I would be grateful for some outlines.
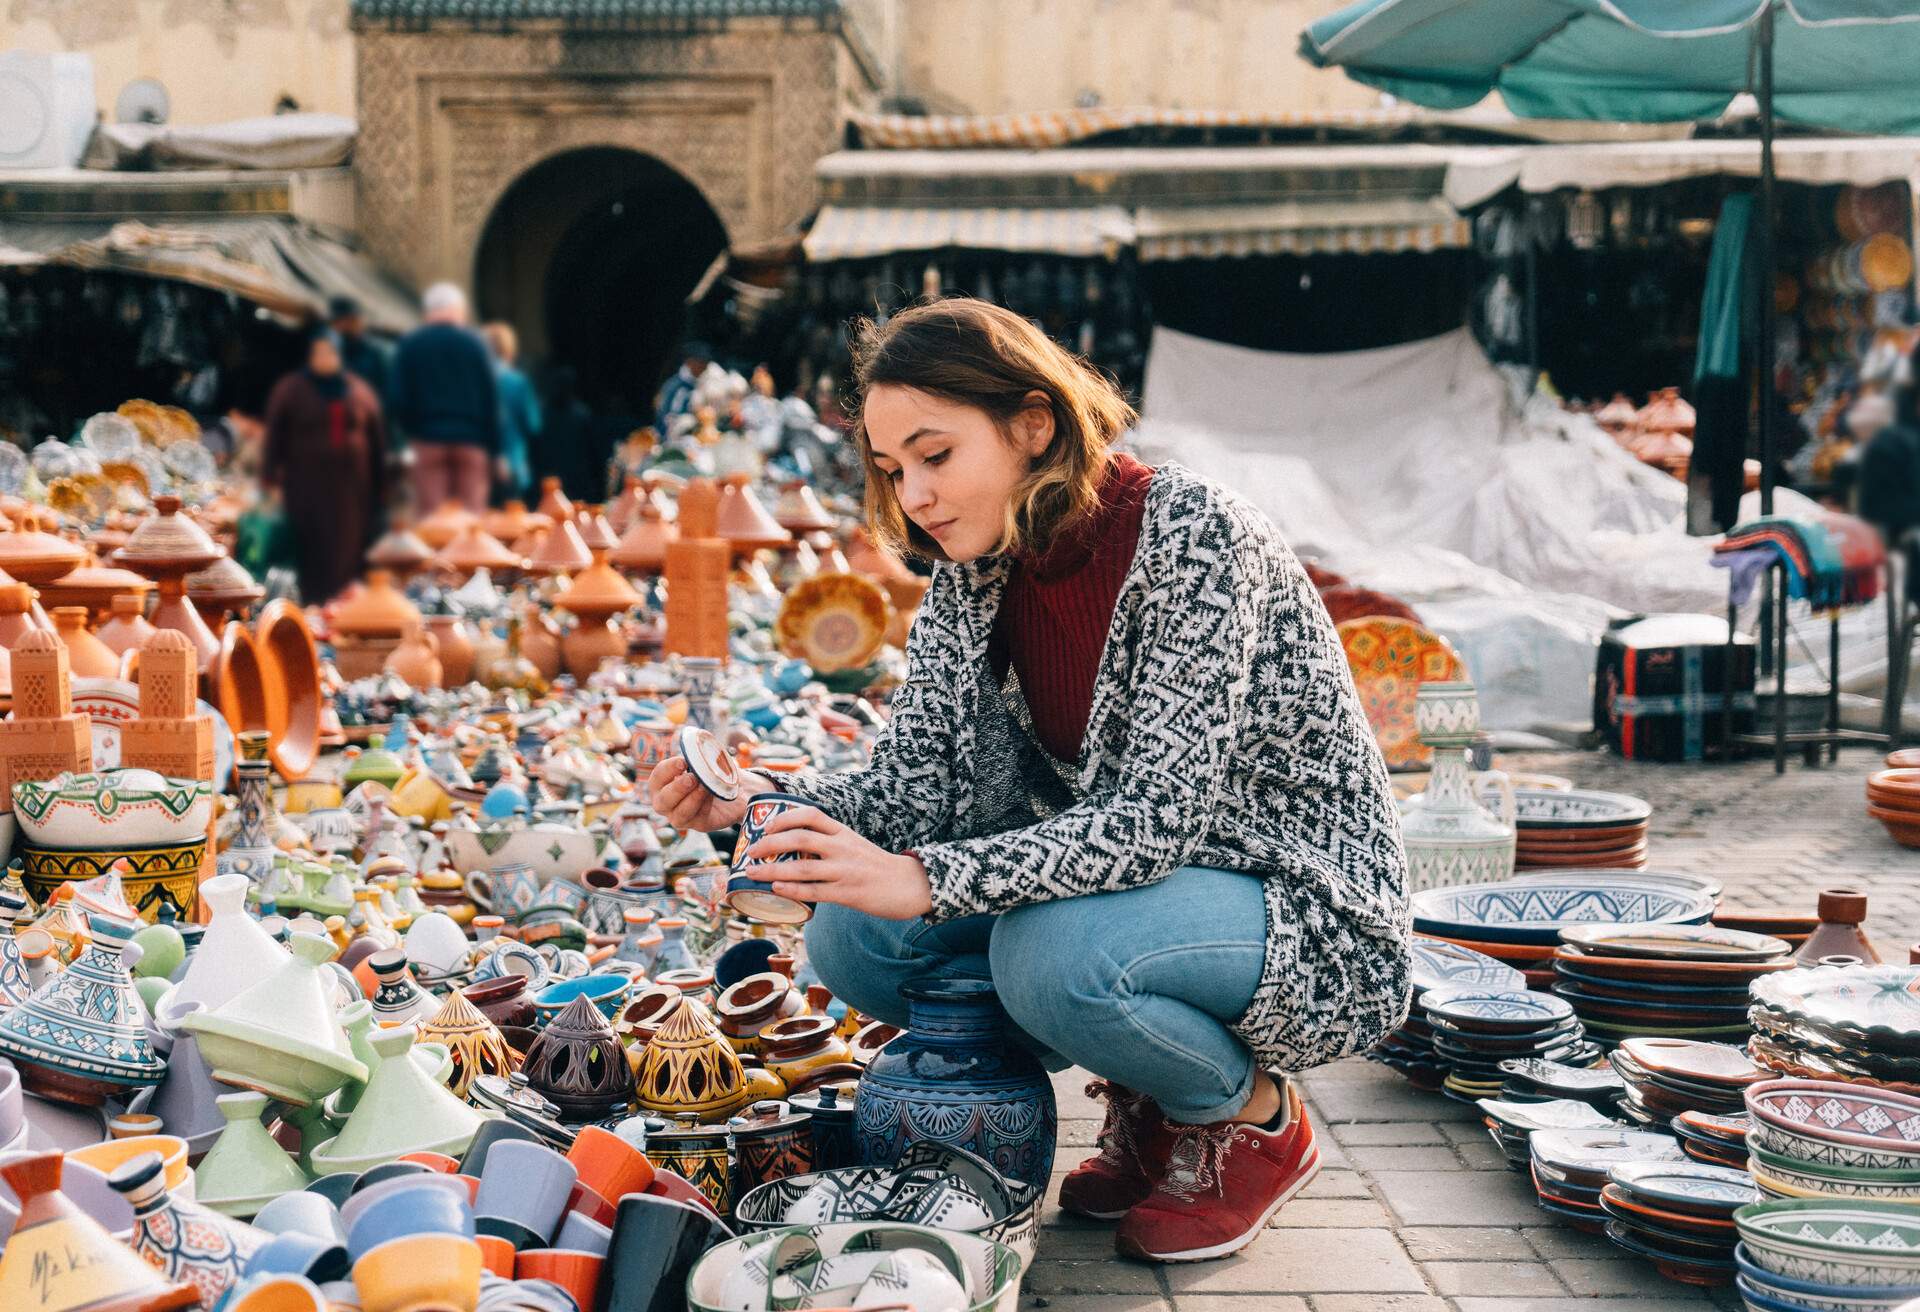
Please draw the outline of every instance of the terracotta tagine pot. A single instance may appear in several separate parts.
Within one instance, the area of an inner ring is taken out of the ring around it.
[[[436,566],[458,574],[469,575],[482,568],[494,572],[516,572],[525,569],[526,560],[474,523],[440,550],[435,559]]]
[[[46,1312],[167,1312],[199,1306],[201,1294],[191,1282],[170,1282],[131,1247],[125,1246],[60,1190],[65,1158],[57,1151],[15,1159],[0,1168],[0,1175],[20,1201],[20,1212],[9,1241],[0,1250],[0,1306]]]
[[[75,677],[114,678],[118,676],[120,664],[119,655],[87,629],[89,610],[83,606],[56,606],[52,612],[56,634],[67,648],[71,673]]]
[[[264,608],[255,623],[254,632],[266,690],[266,719],[270,739],[269,756],[277,772],[290,782],[304,778],[318,760],[324,710],[332,709],[323,694],[318,650],[300,608],[285,599],[276,599]]]
[[[229,556],[218,560],[205,569],[189,575],[186,582],[188,596],[209,626],[217,631],[225,619],[248,611],[264,597],[265,591],[240,564]]]
[[[568,574],[585,568],[591,564],[591,554],[571,520],[563,520],[542,534],[528,554],[528,568],[532,573],[550,576]]]
[[[630,474],[625,477],[622,489],[618,496],[606,506],[605,515],[609,524],[617,534],[624,534],[638,515],[641,505],[647,501],[647,492],[640,477]]]
[[[575,516],[574,523],[590,553],[598,557],[604,553],[609,552],[618,545],[619,536],[604,515],[588,507],[583,507]]]
[[[141,580],[142,592],[123,592],[113,596],[109,616],[98,627],[95,636],[118,656],[139,649],[157,630],[144,618],[145,594],[153,586]]]
[[[720,498],[715,520],[717,535],[730,544],[737,556],[746,556],[759,549],[784,546],[791,540],[791,534],[777,523],[761,503],[750,485],[750,476],[742,471],[722,478]]]
[[[471,630],[462,617],[457,615],[429,615],[425,620],[427,632],[435,641],[445,687],[458,687],[467,683],[473,676],[475,660],[475,647]]]
[[[469,512],[460,502],[450,499],[429,514],[415,529],[416,534],[431,550],[441,550],[478,523],[478,517]]]
[[[415,689],[437,689],[443,686],[444,670],[438,652],[438,641],[416,620],[398,647],[387,657],[384,668]]]
[[[202,670],[218,652],[218,640],[185,595],[185,577],[221,558],[225,553],[200,526],[181,513],[182,503],[178,496],[163,495],[155,499],[154,512],[136,528],[126,544],[114,554],[114,562],[156,581],[161,599],[150,618],[155,627],[175,629],[185,633],[194,646]]]
[[[382,536],[368,549],[365,559],[369,566],[388,570],[404,580],[421,569],[433,559],[434,549],[411,529],[403,525],[395,527]]]
[[[562,489],[562,480],[555,476],[548,476],[542,479],[542,496],[535,509],[536,513],[547,516],[551,522],[556,523],[573,518],[576,510],[575,504],[569,500]]]
[[[656,575],[664,571],[667,546],[678,539],[679,533],[675,525],[667,521],[652,500],[643,498],[634,517],[608,558],[610,563],[630,573]]]
[[[90,564],[81,566],[55,581],[38,587],[40,605],[47,607],[80,605],[87,607],[91,613],[91,624],[100,625],[112,612],[114,597],[130,593],[141,602],[140,610],[144,611],[145,600],[154,590],[153,584],[132,571],[115,567]]]
[[[582,681],[599,668],[604,659],[624,657],[627,645],[612,623],[613,617],[641,603],[641,597],[618,571],[608,564],[602,551],[588,568],[579,572],[553,604],[575,615],[580,623],[562,638],[561,649],[567,670]]]
[[[544,610],[530,605],[523,613],[521,629],[518,636],[520,656],[531,664],[543,680],[550,682],[560,673],[564,663],[559,634]]]
[[[771,517],[783,528],[794,534],[802,534],[818,531],[831,531],[836,523],[819,501],[811,486],[805,480],[793,479],[782,485],[781,493]]]
[[[541,529],[550,528],[553,522],[549,516],[535,512],[530,512],[522,501],[510,500],[502,507],[488,512],[480,521],[480,526],[489,534],[504,543],[514,543]]]
[[[0,565],[14,580],[36,586],[53,582],[70,573],[86,561],[86,550],[79,545],[50,533],[33,530],[0,532]]]
[[[375,569],[368,572],[364,586],[351,594],[338,605],[330,619],[334,632],[361,638],[402,636],[421,619],[419,609],[394,585],[394,577],[388,570]]]
[[[36,607],[32,589],[19,582],[0,583],[0,647],[11,650],[29,633],[51,629],[50,618],[44,624],[34,614]]]

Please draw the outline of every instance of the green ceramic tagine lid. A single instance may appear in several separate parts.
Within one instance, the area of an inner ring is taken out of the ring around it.
[[[202,1206],[245,1220],[273,1199],[285,1193],[304,1189],[310,1179],[271,1136],[260,1119],[269,1101],[265,1094],[250,1091],[222,1095],[215,1102],[228,1125],[195,1171],[196,1201]]]
[[[353,1056],[336,1017],[323,969],[335,952],[335,945],[322,935],[296,934],[292,940],[292,955],[278,970],[241,992],[211,1014],[195,1012],[180,1023],[182,1028],[195,1034],[215,1077],[223,1082],[260,1091],[297,1106],[321,1099],[351,1080],[366,1079],[366,1067]]]
[[[484,1118],[435,1080],[407,1055],[416,1040],[416,1030],[409,1026],[373,1032],[369,1041],[380,1060],[346,1123],[336,1137],[315,1149],[311,1160],[321,1174],[364,1171],[412,1152],[430,1151],[458,1157],[465,1153]]]

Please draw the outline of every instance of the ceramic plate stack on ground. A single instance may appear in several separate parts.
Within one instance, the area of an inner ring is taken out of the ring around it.
[[[1641,869],[1647,864],[1650,805],[1643,800],[1620,794],[1583,790],[1516,789],[1516,870],[1583,869]]]
[[[1756,1312],[1887,1312],[1920,1297],[1920,1211],[1903,1204],[1863,1201],[1771,1200],[1740,1208],[1735,1218],[1740,1243],[1735,1251],[1738,1288],[1747,1308]]]
[[[1688,1161],[1614,1166],[1599,1200],[1607,1219],[1606,1234],[1616,1245],[1648,1260],[1667,1278],[1693,1285],[1731,1284],[1735,1274],[1733,1252],[1739,1237],[1734,1221],[1735,1210],[1760,1200],[1759,1191],[1745,1172]]]
[[[1895,841],[1907,848],[1920,848],[1920,768],[1883,769],[1869,776],[1866,783],[1867,811],[1870,817],[1881,822]]]
[[[1796,954],[1819,923],[1818,915],[1797,913],[1783,908],[1737,911],[1723,907],[1715,912],[1711,923],[1718,927],[1774,937],[1786,942]]]
[[[1673,1118],[1670,1125],[1687,1157],[1707,1164],[1745,1170],[1749,1155],[1747,1145],[1752,1119],[1746,1114],[1722,1115],[1690,1110]]]
[[[1502,1101],[1523,1104],[1566,1100],[1582,1102],[1611,1117],[1616,1114],[1616,1105],[1625,1092],[1625,1081],[1609,1066],[1579,1067],[1538,1058],[1519,1058],[1502,1061],[1499,1066],[1503,1079]]]
[[[1430,889],[1412,895],[1415,932],[1450,941],[1497,959],[1524,972],[1529,987],[1549,991],[1557,981],[1553,962],[1564,929],[1582,925],[1658,924],[1700,924],[1713,913],[1713,896],[1699,889],[1629,874],[1585,876],[1579,871],[1560,877],[1528,876],[1504,882]]]
[[[1622,1122],[1582,1101],[1563,1100],[1535,1103],[1510,1103],[1499,1099],[1483,1098],[1478,1101],[1486,1127],[1514,1170],[1528,1170],[1532,1159],[1530,1140],[1533,1134],[1545,1131],[1575,1130],[1588,1131],[1620,1128]]]
[[[1433,1032],[1433,1051],[1448,1064],[1442,1092],[1458,1100],[1471,1102],[1500,1095],[1505,1078],[1499,1063],[1512,1058],[1537,1057],[1570,1065],[1587,1065],[1598,1056],[1599,1048],[1587,1042],[1568,1003],[1527,989],[1490,989],[1468,984],[1423,992],[1416,1003]]]
[[[1631,1037],[1646,1036],[1744,1043],[1748,1033],[1748,986],[1756,978],[1793,968],[1790,944],[1777,938],[1707,925],[1621,924],[1570,926],[1561,932],[1562,944],[1553,957],[1554,993],[1570,1001],[1593,1037],[1610,1045]]]
[[[1531,1169],[1540,1207],[1587,1233],[1603,1234],[1607,1217],[1599,1202],[1611,1168],[1621,1165],[1675,1164],[1685,1160],[1672,1138],[1652,1131],[1615,1127],[1574,1130],[1538,1130],[1530,1136]]]
[[[1762,1081],[1746,1090],[1746,1101],[1753,1123],[1746,1142],[1751,1156],[1746,1166],[1761,1189],[1772,1197],[1814,1199],[1866,1199],[1920,1205],[1920,1098],[1862,1085],[1794,1079]]]
[[[1783,972],[1756,980],[1752,987],[1750,1056],[1759,1064],[1785,1077],[1874,1082],[1906,1094],[1920,1094],[1920,967],[1877,965],[1873,966],[1823,966]]]
[[[1675,1118],[1692,1111],[1718,1115],[1735,1115],[1744,1111],[1743,1090],[1768,1078],[1769,1073],[1752,1062],[1739,1046],[1682,1039],[1648,1037],[1628,1039],[1610,1054],[1610,1062],[1628,1086],[1620,1111],[1629,1119],[1645,1127],[1667,1130]]]
[[[1526,987],[1520,972],[1478,952],[1440,940],[1417,936],[1412,940],[1412,986],[1415,999],[1427,992],[1448,987],[1473,986],[1496,990],[1520,990]],[[1448,1071],[1448,1062],[1433,1050],[1433,1030],[1418,1005],[1410,1008],[1406,1021],[1387,1036],[1369,1055],[1374,1060],[1404,1074],[1415,1087],[1439,1091]]]

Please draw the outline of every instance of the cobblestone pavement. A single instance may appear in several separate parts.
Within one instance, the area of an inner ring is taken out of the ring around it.
[[[1418,1091],[1388,1070],[1355,1059],[1310,1073],[1299,1081],[1320,1138],[1323,1170],[1240,1258],[1161,1269],[1117,1258],[1109,1228],[1066,1216],[1050,1205],[1036,1263],[1026,1280],[1022,1307],[1068,1312],[1530,1312],[1569,1308],[1608,1312],[1741,1305],[1729,1289],[1709,1295],[1668,1281],[1600,1237],[1581,1235],[1540,1212],[1525,1176],[1509,1170],[1470,1107]],[[1741,909],[1780,907],[1810,913],[1819,888],[1846,884],[1869,891],[1869,934],[1889,961],[1905,961],[1907,944],[1920,941],[1920,853],[1899,848],[1864,812],[1864,777],[1879,764],[1878,753],[1853,748],[1834,763],[1806,769],[1796,757],[1777,778],[1768,759],[1728,767],[1640,764],[1597,753],[1531,753],[1506,757],[1499,765],[1568,776],[1579,786],[1631,793],[1652,801],[1651,858],[1656,867],[1712,874],[1726,882],[1725,902]],[[1086,1073],[1073,1070],[1056,1078],[1062,1125],[1056,1168],[1069,1169],[1091,1150],[1101,1108],[1083,1095]]]

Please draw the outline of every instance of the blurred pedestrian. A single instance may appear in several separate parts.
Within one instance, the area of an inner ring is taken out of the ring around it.
[[[390,367],[389,347],[369,336],[363,307],[354,297],[342,295],[330,299],[328,314],[329,324],[341,340],[341,354],[346,369],[366,382],[379,398],[386,399]]]
[[[691,414],[694,407],[694,395],[699,381],[712,362],[712,349],[705,342],[689,341],[682,347],[682,365],[663,385],[659,396],[656,426],[663,436],[669,433],[669,419],[675,416]]]
[[[306,365],[281,379],[268,398],[261,480],[267,489],[280,495],[296,546],[301,594],[310,603],[325,603],[358,575],[363,551],[371,535],[373,507],[380,505],[385,465],[386,427],[380,403],[369,384],[345,370],[339,338],[329,329],[321,329],[311,338]]]
[[[1909,597],[1920,601],[1920,541],[1913,531],[1920,528],[1920,395],[1911,379],[1898,391],[1893,404],[1893,422],[1881,426],[1863,441],[1858,458],[1856,478],[1858,515],[1881,531],[1890,553],[1901,552],[1906,559]],[[1860,427],[1870,427],[1879,416],[1869,414]],[[1855,427],[1854,415],[1848,413],[1849,427]],[[1912,363],[1920,368],[1920,349]]]
[[[482,333],[492,354],[501,408],[501,458],[506,468],[498,494],[501,500],[525,499],[533,485],[530,454],[540,439],[543,422],[541,405],[532,383],[518,367],[518,336],[508,323],[495,321],[483,326]]]
[[[533,448],[533,463],[539,477],[559,477],[570,500],[594,503],[606,500],[609,494],[608,462],[611,450],[602,427],[596,424],[594,414],[577,393],[577,374],[570,366],[554,367],[547,375],[547,395],[544,412],[545,424],[539,443]]]
[[[423,517],[449,499],[456,500],[473,514],[487,508],[490,468],[501,453],[501,410],[492,359],[483,340],[467,327],[468,305],[464,293],[448,282],[430,286],[423,296],[424,323],[402,339],[391,366],[389,406],[393,423],[412,446],[415,513]]]

